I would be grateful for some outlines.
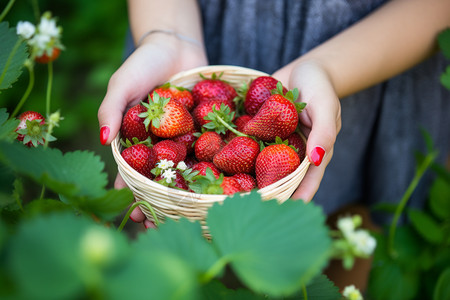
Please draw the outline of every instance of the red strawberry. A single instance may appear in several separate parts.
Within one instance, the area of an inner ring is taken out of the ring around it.
[[[271,184],[283,178],[293,172],[300,164],[300,160],[296,152],[290,147],[284,144],[277,144],[273,145],[269,145],[261,151],[256,160],[255,169],[257,184],[260,189]]]
[[[174,187],[185,190],[190,190],[186,181],[179,170],[174,170],[175,174],[175,178],[174,179],[170,178],[171,179],[165,178],[165,174],[164,172],[156,177],[154,180],[155,181],[169,187]]]
[[[211,169],[211,170],[213,174],[216,179],[219,178],[219,177],[221,173],[219,169],[211,162],[207,162],[204,161],[200,162],[199,162],[192,167],[193,172],[194,171],[198,171],[199,173],[198,175],[204,176],[206,175],[206,171],[208,168]]]
[[[164,138],[172,138],[186,133],[194,129],[194,122],[191,115],[184,105],[176,100],[172,100],[168,98],[161,98],[156,92],[151,98],[149,94],[149,103],[142,103],[147,109],[147,111],[138,115],[145,118],[144,123],[147,128],[151,125],[151,130],[156,136]]]
[[[53,47],[51,54],[44,53],[40,56],[37,56],[33,59],[37,62],[42,64],[46,64],[57,59],[59,56],[61,51],[62,50],[56,47]]]
[[[227,104],[234,109],[234,104],[233,100],[237,95],[236,91],[231,85],[226,82],[221,80],[216,74],[212,74],[212,78],[208,79],[204,78],[200,81],[196,83],[192,90],[195,106],[204,101],[218,100]]]
[[[231,114],[234,112],[234,108],[228,104],[223,102],[219,100],[210,100],[212,101],[207,101],[199,103],[192,111],[192,115],[196,124],[200,126],[204,126],[206,124],[212,122],[208,118],[204,119],[213,111],[213,107],[214,109],[223,111],[223,112],[228,115],[232,115],[227,119],[231,119],[230,121],[234,118],[234,114]],[[222,102],[226,106],[224,107],[222,106]]]
[[[184,144],[186,146],[187,154],[188,155],[194,152],[194,147],[193,145],[197,138],[195,134],[198,133],[195,129],[193,129],[187,133],[173,138],[172,140],[176,142]]]
[[[156,153],[153,148],[149,147],[144,144],[135,144],[123,150],[121,154],[125,161],[134,169],[138,172],[147,177],[152,178],[151,170],[155,167],[157,161],[157,157]]]
[[[195,143],[194,148],[196,158],[200,161],[207,161],[212,162],[214,156],[226,145],[219,134],[213,131],[207,131],[200,136]]]
[[[236,178],[230,177],[224,177],[222,183],[220,186],[223,190],[223,194],[227,195],[231,195],[236,193],[239,192],[243,191],[243,189]]]
[[[176,100],[177,100],[184,105],[187,109],[189,112],[194,107],[194,103],[193,96],[190,90],[189,90],[185,88],[173,85],[169,83],[167,83],[153,90],[153,92],[154,92],[158,93],[160,97],[166,98],[170,98]],[[151,98],[153,94],[154,93],[150,93]]]
[[[249,115],[254,116],[258,111],[263,104],[271,95],[271,91],[277,88],[278,81],[274,78],[270,76],[262,76],[254,79],[251,83],[246,93],[244,102],[244,106],[245,110]],[[283,87],[283,93],[287,93],[287,89]]]
[[[24,144],[29,147],[37,147],[40,143],[42,146],[45,142],[44,136],[46,132],[45,123],[45,119],[40,113],[32,111],[25,111],[17,118],[21,121],[15,131],[18,133],[17,140],[21,141]]]
[[[256,188],[256,179],[252,176],[248,174],[244,173],[237,173],[230,177],[237,179],[239,183],[244,191],[249,192],[255,188]]]
[[[290,145],[297,149],[297,153],[300,159],[300,161],[303,161],[305,157],[306,153],[306,144],[305,142],[299,133],[295,132],[293,133],[287,137],[288,143]]]
[[[145,107],[141,104],[137,104],[128,110],[124,116],[122,122],[121,128],[121,132],[123,140],[127,139],[131,141],[134,137],[141,141],[147,140],[150,136],[151,140],[151,143],[154,144],[157,142],[157,138],[151,131],[146,129],[144,122],[144,118],[139,117],[140,114],[147,111]]]
[[[285,95],[275,94],[269,97],[263,104],[258,112],[245,126],[243,130],[244,133],[255,137],[264,141],[274,141],[277,136],[284,139],[296,130],[299,119],[298,114],[305,105],[300,103],[294,104],[295,99],[298,95],[298,91],[296,88],[293,92],[291,91]],[[278,85],[280,94],[282,92],[282,87],[280,82]]]
[[[254,171],[256,159],[260,151],[260,146],[256,141],[249,137],[237,137],[232,140],[220,151],[215,155],[213,159],[213,163],[220,169],[224,171],[229,174],[244,173],[251,173]]]
[[[167,140],[163,140],[155,144],[153,148],[156,153],[157,161],[163,160],[164,159],[169,160],[173,162],[175,166],[186,158],[186,148],[184,144],[175,142],[169,139]]]

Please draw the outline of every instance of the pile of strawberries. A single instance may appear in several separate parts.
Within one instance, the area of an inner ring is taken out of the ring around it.
[[[214,73],[211,78],[201,77],[194,87],[190,90],[167,83],[150,92],[147,100],[129,109],[124,116],[121,128],[121,141],[124,148],[121,154],[126,162],[139,173],[163,185],[202,194],[224,194],[229,195],[239,192],[247,192],[255,188],[262,188],[279,180],[296,170],[305,156],[305,143],[297,129],[299,114],[306,104],[294,101],[298,98],[298,89],[289,91],[272,76],[262,76],[254,79],[248,84],[243,82],[242,88],[236,89]]]

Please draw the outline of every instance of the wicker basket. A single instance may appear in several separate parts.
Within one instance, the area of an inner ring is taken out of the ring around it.
[[[155,211],[156,215],[160,221],[166,218],[178,219],[181,217],[185,217],[191,220],[200,220],[204,230],[208,230],[204,221],[207,213],[208,208],[217,202],[221,202],[228,196],[224,195],[199,194],[166,187],[155,182],[142,175],[129,166],[124,160],[121,155],[122,147],[120,143],[120,133],[113,141],[111,145],[114,158],[118,166],[118,170],[123,179],[134,194],[136,201],[147,201]],[[176,74],[168,80],[171,84],[191,89],[201,78],[199,74],[209,77],[214,73],[219,74],[223,72],[221,79],[225,80],[236,88],[240,87],[243,82],[248,82],[256,77],[268,75],[265,73],[247,68],[232,66],[208,66],[194,69]],[[293,193],[302,180],[309,166],[309,161],[306,157],[298,168],[292,173],[284,178],[270,185],[258,190],[264,200],[276,199],[280,202],[286,201]],[[153,217],[150,211],[146,207],[141,205],[141,209],[149,220],[153,221]]]

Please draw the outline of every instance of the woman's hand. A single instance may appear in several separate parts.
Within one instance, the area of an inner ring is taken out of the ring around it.
[[[285,84],[287,84],[289,89],[298,88],[300,95],[298,101],[307,103],[306,107],[299,116],[301,124],[300,127],[303,133],[308,139],[306,152],[311,164],[304,178],[299,186],[292,196],[293,199],[302,199],[306,202],[310,202],[318,189],[326,168],[332,157],[334,144],[338,133],[341,127],[341,118],[340,103],[328,74],[317,61],[310,60],[293,63],[275,72],[273,76]]]
[[[100,106],[98,113],[98,117],[100,128],[100,140],[103,145],[109,145],[119,132],[121,125],[123,115],[127,110],[141,101],[147,98],[149,92],[158,85],[165,83],[173,74],[196,67],[206,65],[207,61],[204,49],[200,46],[185,41],[179,40],[174,36],[166,35],[163,33],[155,33],[154,36],[150,36],[145,39],[145,43],[136,49],[133,53],[112,76],[109,82],[106,95]],[[140,209],[136,208],[131,215],[132,220],[139,223],[143,222],[146,228],[155,227],[154,224],[147,220]],[[117,175],[114,186],[117,190],[127,187],[120,175]]]

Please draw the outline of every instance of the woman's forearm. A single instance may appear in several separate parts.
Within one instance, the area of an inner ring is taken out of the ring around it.
[[[197,1],[195,0],[128,0],[129,19],[134,41],[136,44],[149,30],[172,30],[182,35],[198,41],[202,44],[202,36],[201,17]]]
[[[347,96],[390,78],[412,67],[425,59],[435,52],[437,48],[437,36],[441,31],[450,26],[450,0],[395,0],[388,3],[361,21],[333,38],[307,53],[289,65],[288,69],[301,62],[313,60],[322,65],[328,74],[339,97]]]

